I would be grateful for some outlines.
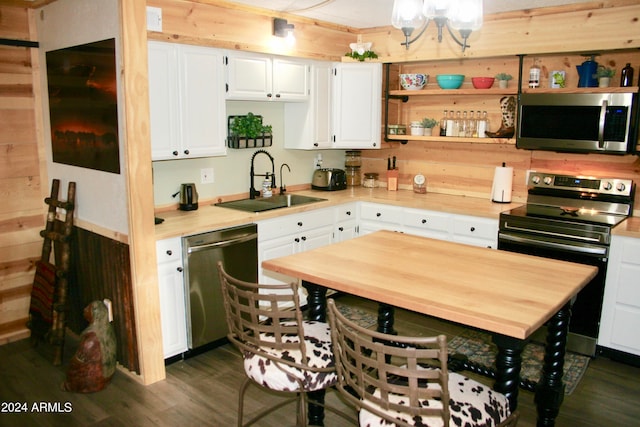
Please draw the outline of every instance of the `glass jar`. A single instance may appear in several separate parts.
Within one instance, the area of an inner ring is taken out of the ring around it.
[[[346,166],[345,169],[347,186],[361,186],[361,179],[360,166]]]
[[[369,173],[365,173],[362,185],[367,188],[376,188],[378,185],[378,180],[379,174],[377,173],[371,172]]]
[[[361,165],[361,151],[359,150],[349,150],[351,151],[346,151],[345,164],[346,167],[360,167]]]

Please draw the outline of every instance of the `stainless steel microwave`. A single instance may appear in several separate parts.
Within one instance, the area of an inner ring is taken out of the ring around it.
[[[523,149],[590,153],[623,154],[633,152],[636,147],[637,95],[630,93],[546,94],[521,94],[519,106],[516,146]]]

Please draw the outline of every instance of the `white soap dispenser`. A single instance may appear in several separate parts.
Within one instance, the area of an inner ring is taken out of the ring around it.
[[[263,197],[267,198],[272,196],[272,189],[271,187],[272,183],[272,179],[268,171],[265,175],[265,178],[263,182],[262,189]]]

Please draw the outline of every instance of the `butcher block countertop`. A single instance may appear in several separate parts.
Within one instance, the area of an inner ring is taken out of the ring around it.
[[[474,327],[520,339],[526,339],[563,306],[597,273],[597,267],[438,240],[387,231],[380,231],[345,241],[284,257],[263,261],[263,268],[295,277],[321,286]]]
[[[176,211],[158,212],[157,216],[164,219],[163,223],[155,226],[157,240],[200,233],[209,231],[258,221],[285,215],[344,204],[349,202],[364,201],[400,206],[404,207],[491,218],[498,218],[500,212],[509,209],[522,205],[518,202],[505,204],[492,202],[488,199],[435,193],[417,194],[410,190],[389,191],[384,188],[371,189],[362,187],[350,187],[345,190],[328,192],[313,190],[296,191],[292,193],[324,198],[326,201],[256,213],[245,212],[232,209],[213,206],[213,201],[200,201],[198,210],[192,211]]]
[[[637,216],[628,218],[620,224],[614,228],[612,234],[636,238],[640,238],[640,217]]]

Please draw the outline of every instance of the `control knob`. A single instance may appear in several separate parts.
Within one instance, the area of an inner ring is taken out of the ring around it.
[[[531,178],[531,182],[534,184],[539,184],[540,182],[540,177],[536,175],[535,175]]]
[[[553,178],[549,176],[548,176],[544,178],[543,182],[547,185],[551,185],[553,181]]]
[[[609,181],[603,183],[603,189],[609,191],[607,190],[611,190],[613,188],[613,184]]]
[[[625,191],[626,187],[624,183],[619,183],[616,187],[617,190],[621,192]]]

